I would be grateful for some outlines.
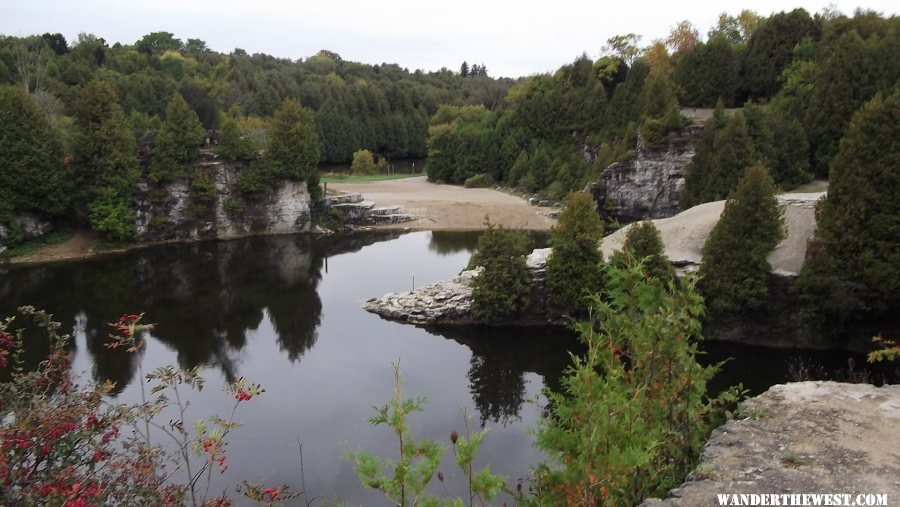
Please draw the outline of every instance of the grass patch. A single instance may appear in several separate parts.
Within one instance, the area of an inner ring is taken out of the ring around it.
[[[8,249],[0,254],[0,258],[7,259],[29,255],[35,252],[39,247],[61,243],[69,239],[74,235],[74,231],[70,229],[64,229],[51,232],[39,238],[27,241]]]
[[[424,172],[420,173],[408,174],[379,174],[357,175],[342,173],[326,173],[320,178],[320,182],[325,183],[362,183],[402,179],[414,177],[425,176]]]

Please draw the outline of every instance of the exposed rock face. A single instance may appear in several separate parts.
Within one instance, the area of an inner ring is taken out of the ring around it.
[[[402,213],[399,206],[391,206],[377,207],[375,202],[364,200],[362,195],[357,193],[347,193],[327,197],[322,203],[322,207],[326,212],[334,215],[345,224],[360,225],[371,225],[390,224],[415,221],[418,217],[406,213]]]
[[[44,219],[33,213],[25,212],[18,212],[13,217],[13,222],[19,229],[23,240],[29,240],[38,238],[52,231],[52,223],[48,220]],[[12,233],[6,224],[0,223],[0,254],[7,249],[11,238]]]
[[[847,384],[831,382],[803,382],[774,386],[765,393],[744,403],[740,416],[715,430],[704,448],[700,464],[681,487],[671,491],[668,498],[644,501],[644,506],[698,507],[719,505],[717,494],[785,494],[826,493],[849,494],[853,500],[859,494],[887,494],[889,506],[900,497],[900,384],[878,388],[867,384]]]
[[[615,163],[603,170],[599,181],[592,186],[591,190],[603,213],[607,218],[626,223],[648,218],[660,218],[673,216],[680,210],[679,203],[684,186],[685,169],[695,154],[693,139],[701,127],[691,126],[679,132],[670,134],[665,148],[660,150],[648,149],[639,134],[634,155],[627,160]]]
[[[238,179],[245,166],[212,159],[200,162],[192,168],[196,171],[205,171],[215,186],[216,195],[214,200],[207,204],[194,202],[191,194],[189,181],[183,180],[167,183],[160,189],[153,189],[146,183],[139,184],[134,204],[136,211],[136,225],[139,241],[226,239],[251,235],[300,233],[309,232],[311,223],[310,196],[305,182],[286,181],[252,201],[244,199],[238,187]]]
[[[718,221],[723,210],[725,201],[716,201],[695,206],[673,217],[654,220],[654,224],[660,232],[665,248],[665,253],[677,267],[698,267],[702,259],[702,248],[712,229]],[[817,203],[826,193],[812,193],[784,194],[776,196],[784,214],[786,229],[786,236],[772,252],[768,259],[774,272],[783,275],[796,275],[802,267],[805,257],[807,243],[812,237],[816,228],[815,208]],[[613,251],[620,250],[629,228],[625,227],[603,239],[601,247],[605,257],[609,258]]]
[[[405,293],[389,293],[380,298],[373,298],[364,303],[363,308],[385,318],[418,325],[440,325],[444,324],[463,325],[476,323],[471,313],[472,293],[474,281],[481,271],[480,267],[473,270],[462,271],[457,277],[429,285]],[[532,278],[532,291],[530,308],[527,318],[518,318],[513,321],[498,324],[542,324],[553,323],[560,318],[558,313],[551,307],[546,299],[546,264],[551,248],[534,250],[528,257],[526,263]]]

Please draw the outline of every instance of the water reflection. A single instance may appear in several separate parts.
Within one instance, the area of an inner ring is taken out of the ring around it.
[[[428,246],[429,250],[439,255],[444,256],[462,252],[472,252],[476,247],[480,233],[474,232],[444,231],[432,231]],[[528,231],[534,248],[543,248],[547,246],[549,238],[549,233],[545,231]]]
[[[356,250],[386,237],[367,235],[336,240],[315,241],[304,236],[257,238],[247,241],[210,242],[146,249],[119,256],[69,264],[59,264],[10,270],[0,284],[0,315],[12,315],[19,304],[35,304],[51,309],[64,330],[77,329],[84,333],[95,382],[113,381],[119,393],[133,380],[141,356],[106,347],[110,323],[122,314],[149,310],[148,321],[157,324],[152,336],[176,352],[178,366],[182,368],[201,366],[218,368],[228,380],[238,379],[239,352],[247,345],[247,332],[259,328],[266,314],[273,325],[280,350],[293,362],[299,361],[316,342],[322,317],[322,305],[317,288],[327,256]],[[47,344],[31,339],[26,360],[33,365],[47,355]]]
[[[472,351],[467,377],[472,401],[479,414],[482,427],[489,423],[507,425],[517,422],[523,405],[526,401],[526,373],[536,373],[544,379],[545,386],[555,389],[559,388],[559,380],[569,363],[569,351],[579,351],[581,347],[572,331],[560,328],[508,327],[485,328],[473,327],[429,329],[430,333],[446,337],[466,346]]]

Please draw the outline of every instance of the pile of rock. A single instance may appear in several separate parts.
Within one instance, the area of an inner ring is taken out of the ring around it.
[[[363,305],[364,309],[388,319],[417,325],[470,324],[475,322],[471,312],[473,281],[483,269],[479,267],[473,270],[464,271],[454,278],[431,284],[409,292],[385,294],[382,298],[372,298]],[[525,260],[532,279],[532,306],[535,310],[527,320],[517,319],[517,324],[543,322],[546,313],[553,313],[546,301],[546,275],[547,259],[552,249],[535,249]]]
[[[386,225],[417,220],[416,216],[400,212],[399,206],[375,207],[376,203],[364,200],[363,196],[358,193],[348,193],[329,196],[324,200],[323,205],[327,212],[336,214],[345,224],[360,225]]]
[[[451,279],[428,285],[412,291],[401,293],[389,293],[378,299],[374,298],[367,301],[363,306],[365,310],[389,319],[420,325],[433,324],[455,324],[472,322],[471,311],[473,280],[480,273],[481,268],[461,272],[458,276]]]

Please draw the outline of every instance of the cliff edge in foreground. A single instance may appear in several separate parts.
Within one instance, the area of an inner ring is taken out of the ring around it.
[[[887,494],[887,505],[896,505],[900,500],[900,385],[879,386],[830,382],[801,382],[774,386],[764,393],[745,402],[739,416],[715,430],[704,448],[700,463],[684,485],[671,491],[668,498],[647,500],[643,505],[657,507],[696,507],[720,505],[718,494],[849,494],[852,502],[860,494]]]

